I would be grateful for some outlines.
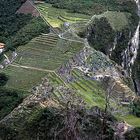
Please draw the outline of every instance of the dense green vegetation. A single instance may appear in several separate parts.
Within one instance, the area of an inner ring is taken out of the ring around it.
[[[130,30],[126,24],[126,28],[124,25],[123,27],[120,31],[116,30],[111,25],[111,24],[115,24],[117,23],[113,23],[114,19],[113,21],[112,19],[112,23],[110,23],[108,18],[106,17],[102,17],[100,18],[96,18],[88,25],[87,29],[80,33],[79,35],[83,37],[83,36],[87,36],[88,41],[92,47],[106,54],[107,55],[111,53],[111,58],[115,61],[120,64],[122,62],[121,57],[122,50],[124,50],[127,46],[130,38],[129,35]],[[116,40],[115,48],[116,49],[111,52],[110,50],[114,47],[114,43]]]
[[[140,127],[136,127],[138,128],[135,128],[129,132],[128,131],[125,135],[125,138],[128,140],[132,140],[136,139],[139,140],[140,138]]]
[[[7,0],[3,0],[5,1],[0,1],[0,17],[3,17],[8,18],[8,16],[13,16],[11,15],[15,14],[16,10],[21,6],[22,2],[22,0],[18,0],[14,1],[16,0],[11,0],[10,2]]]
[[[68,132],[70,130],[67,125],[69,125],[65,123],[74,123],[76,122],[67,122],[65,121],[72,121],[70,117],[71,116],[66,116],[71,114],[70,109],[69,110],[65,110],[66,112],[65,114],[63,111],[53,108],[47,108],[35,119],[30,124],[27,128],[28,131],[26,132],[33,132],[28,134],[30,137],[35,139],[37,137],[36,133],[37,134],[41,135],[39,137],[43,140],[47,139],[49,140],[54,139],[55,136],[57,140],[58,139],[65,140],[67,136],[68,139],[74,139],[75,137],[73,133],[76,133],[80,138],[82,135],[82,140],[84,136],[84,138],[97,137],[97,138],[100,137],[99,133],[101,133],[102,129],[102,123],[100,120],[100,119],[93,115],[94,116],[89,116],[87,113],[86,115],[86,110],[85,108],[76,110],[76,106],[75,109],[75,115],[77,115],[79,116],[79,120],[76,121],[78,121],[77,124],[75,124],[75,132],[74,131],[70,131],[70,135],[66,136],[67,130]],[[111,139],[113,133],[113,130],[108,126],[106,124],[106,129],[108,129],[106,132],[106,133],[108,140],[112,140]],[[92,112],[94,111],[91,109],[87,110],[87,111]],[[54,132],[54,129],[57,124],[57,127]],[[59,134],[59,131],[63,131],[61,132]],[[66,117],[68,117],[68,120],[67,119]],[[111,119],[111,118],[112,117],[108,118]],[[96,128],[95,126],[96,123]],[[37,131],[32,131],[35,130]],[[69,114],[66,114],[67,113]]]
[[[121,57],[122,59],[121,53],[127,48],[129,40],[131,39],[130,32],[134,33],[136,28],[138,24],[138,20],[136,20],[132,26],[133,21],[132,16],[129,16],[129,18],[125,18],[128,16],[121,14],[116,14],[121,17],[117,17],[117,20],[115,20],[114,12],[109,12],[107,13],[102,14],[104,15],[97,16],[92,20],[88,26],[79,32],[79,35],[82,37],[87,37],[90,44],[93,47],[97,50],[101,51],[107,55],[109,55],[110,53],[111,52],[111,58],[113,60],[119,64],[121,64],[122,60]],[[118,23],[119,20],[124,20],[122,25],[119,21],[119,26]],[[114,49],[113,51],[110,51],[113,47]]]
[[[21,15],[19,15],[15,14],[17,10],[21,5],[22,4],[20,0],[11,0],[10,2],[7,0],[3,1],[0,1],[0,15],[1,13],[0,20],[0,40],[1,42],[5,42],[6,43],[8,37],[15,34],[18,30],[28,23],[28,22],[31,18],[31,16]]]
[[[138,84],[140,81],[140,60],[139,62],[140,58],[140,49],[138,49],[138,53],[137,58],[132,68],[133,73],[133,77],[136,81],[137,79]],[[138,87],[139,89],[139,85],[137,85]]]
[[[106,54],[108,53],[108,49],[112,47],[112,43],[114,40],[115,33],[108,22],[106,18],[102,18],[100,19],[95,19],[93,23],[92,22],[91,26],[88,27],[89,31],[87,32],[90,32],[88,38],[88,40],[90,43],[94,48],[103,52]]]
[[[132,111],[132,112],[135,116],[140,117],[140,99],[138,98],[134,100],[130,107],[131,107]]]
[[[44,22],[41,18],[32,17],[31,15],[17,14],[16,13],[16,12],[19,8],[23,2],[24,1],[18,0],[3,0],[5,1],[0,1],[0,42],[2,42],[6,44],[7,50],[11,49],[12,50],[16,48],[21,45],[25,44],[30,41],[33,37],[38,36],[40,33],[45,32],[49,32],[49,28]],[[12,78],[10,73],[9,75],[9,71],[1,70],[0,77],[0,119],[1,119],[6,115],[12,111],[18,104],[22,102],[23,98],[27,95],[27,92],[28,91],[24,92],[22,91],[29,88],[26,88],[27,84],[23,89],[23,86],[21,91],[21,89],[18,84],[20,84],[21,86],[24,85],[22,80],[17,84],[16,82],[16,81],[19,77],[17,77],[12,82]],[[18,70],[24,73],[20,73],[20,77],[22,75],[26,78],[27,78],[28,74],[26,75],[21,69]],[[14,70],[10,72],[13,73],[17,76],[18,69],[12,69]],[[6,85],[10,82],[11,81],[14,86],[11,87]],[[32,80],[32,77],[29,81],[29,86],[30,88],[30,80]],[[1,53],[0,58],[2,58],[2,54]],[[41,80],[42,76],[38,78]],[[31,72],[28,73],[32,74]],[[17,89],[16,87],[18,85]]]
[[[3,13],[0,17],[0,42],[6,43],[7,48],[13,50],[16,48],[18,55],[16,60],[8,67],[2,70],[0,74],[0,120],[8,114],[21,103],[31,89],[34,93],[32,97],[26,100],[24,106],[20,105],[20,109],[15,111],[10,121],[9,117],[6,126],[0,125],[0,139],[5,140],[29,140],[33,139],[50,140],[54,139],[59,140],[93,139],[112,140],[114,131],[111,126],[116,125],[116,120],[107,110],[107,104],[112,105],[111,110],[116,105],[113,100],[113,106],[111,103],[107,103],[107,98],[105,92],[101,83],[77,70],[73,69],[70,71],[72,65],[68,65],[68,75],[64,76],[57,73],[60,66],[71,60],[78,65],[73,56],[84,47],[83,43],[72,41],[72,39],[79,41],[83,40],[77,36],[72,34],[68,31],[63,34],[64,39],[60,38],[55,34],[51,33],[47,34],[40,34],[43,33],[49,33],[49,28],[40,17],[38,18],[30,16],[32,15],[15,14],[16,10],[20,7],[22,1],[11,0],[8,4],[8,0],[0,2],[0,13]],[[79,33],[82,37],[86,37],[92,47],[107,54],[114,44],[114,39],[117,38],[117,46],[112,55],[112,59],[119,63],[121,62],[120,56],[122,51],[126,48],[129,40],[129,32],[133,32],[137,23],[135,11],[135,6],[133,2],[128,0],[61,0],[45,0],[46,2],[52,4],[42,4],[36,5],[44,17],[54,27],[58,27],[65,22],[69,22],[73,24],[77,23],[78,27],[83,28],[79,24],[83,22],[84,31]],[[101,53],[93,53],[93,56],[87,58],[87,63],[101,73],[100,68],[104,70],[109,67],[113,67],[113,63],[106,61],[104,57],[101,57]],[[140,117],[140,101],[136,100],[131,106],[133,115],[124,116],[120,120],[125,120],[132,125],[139,126],[139,119],[134,117]],[[127,135],[126,136],[128,140],[137,137],[139,140],[139,128],[136,128]],[[94,17],[88,25],[89,17],[94,14],[101,14]],[[43,82],[41,81],[44,76],[51,83]],[[37,91],[36,85],[41,83],[41,84]],[[137,76],[140,69],[136,67]],[[51,91],[49,94],[49,89],[48,85],[51,86]],[[85,62],[78,62],[86,66]],[[72,80],[68,82],[68,78],[72,78]],[[78,12],[74,14],[71,12]]]
[[[5,86],[8,81],[9,77],[3,73],[0,73],[0,119],[1,119],[12,111],[18,104],[22,102],[23,98],[25,97],[27,93],[25,93],[22,91],[17,90],[13,90],[9,88],[5,88],[4,86],[4,84]]]
[[[34,18],[30,15],[18,14],[16,14],[16,12],[20,6],[21,6],[22,2],[21,0],[11,0],[10,2],[7,0],[3,1],[0,1],[0,15],[1,13],[0,20],[0,42],[2,42],[6,44],[7,48],[11,48],[10,49],[20,46],[19,45],[25,44],[34,37],[38,35],[42,32],[48,32],[48,28],[41,18]]]
[[[8,80],[8,76],[3,73],[0,73],[0,86],[4,86],[7,82]]]
[[[30,115],[26,121],[26,125],[23,126],[23,128],[19,129],[10,128],[6,126],[0,126],[0,138],[5,139],[9,138],[8,137],[12,140],[17,139],[24,139],[28,140],[32,139],[36,139],[38,138],[44,140],[51,140],[55,139],[59,140],[59,139],[63,140],[67,139],[74,140],[78,138],[83,139],[90,139],[94,137],[96,139],[106,138],[109,140],[111,140],[113,136],[113,130],[110,126],[108,122],[114,123],[117,120],[108,113],[106,113],[98,107],[88,108],[86,106],[82,101],[81,103],[81,98],[75,94],[72,94],[72,93],[68,91],[69,95],[61,93],[59,93],[63,96],[60,96],[59,100],[55,98],[56,104],[57,102],[57,107],[54,107],[52,102],[51,106],[45,107],[47,108],[39,109],[39,108]],[[52,94],[51,92],[51,97],[48,99],[51,100],[52,98]],[[100,114],[96,113],[97,109]],[[17,125],[16,123],[15,126]],[[19,128],[21,127],[20,125]]]
[[[21,91],[8,89],[6,88],[0,88],[0,118],[1,120],[4,116],[9,114],[15,107],[19,105],[19,103],[21,103],[23,99],[24,99],[27,94],[26,94]]]
[[[6,44],[7,47],[11,49],[16,48],[21,45],[23,45],[27,43],[33,38],[37,36],[41,33],[47,33],[49,32],[49,28],[43,20],[39,17],[37,18],[31,18],[31,19],[28,23],[28,24],[23,26],[23,28],[22,28],[15,33],[15,35],[13,35],[7,39]]]
[[[95,14],[99,14],[107,10],[114,11],[125,11],[130,12],[135,11],[135,4],[134,2],[130,0],[126,1],[127,0],[120,0],[122,1],[118,0],[68,0],[70,1],[66,0],[44,0],[48,3],[50,3],[55,7],[63,9],[67,9],[71,11],[71,12],[75,12],[87,14],[91,15]]]
[[[62,26],[64,22],[74,23],[78,21],[87,21],[92,17],[84,14],[82,14],[69,12],[65,9],[60,9],[53,7],[51,4],[45,3],[41,4],[38,4],[37,7],[46,21],[50,23],[53,27],[60,27]]]

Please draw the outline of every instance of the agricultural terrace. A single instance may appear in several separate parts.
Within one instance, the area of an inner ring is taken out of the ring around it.
[[[87,22],[84,21],[80,22],[79,22],[72,24],[71,28],[72,28],[78,32],[79,31],[81,31],[85,29],[87,25],[91,24],[96,20],[94,19],[106,18],[111,26],[113,30],[118,31],[120,31],[125,28],[131,26],[129,25],[130,23],[131,14],[126,12],[109,11],[108,11],[105,12],[99,15],[93,15],[91,19]]]
[[[14,89],[23,90],[28,90],[30,89],[38,83],[40,83],[42,81],[41,78],[46,76],[49,73],[45,72],[36,71],[31,70],[18,67],[8,66],[10,67],[5,68],[3,71],[5,74],[9,76],[9,79],[6,85],[6,87]]]
[[[29,90],[30,92],[30,89],[39,84],[42,82],[42,78],[47,77],[51,83],[55,86],[63,84],[63,81],[57,76],[55,72],[48,72],[42,71],[31,69],[27,69],[20,67],[16,67],[12,65],[8,67],[3,70],[4,73],[9,76],[9,79],[6,85],[7,88],[20,90],[27,91]]]
[[[98,106],[104,109],[105,107],[105,91],[102,84],[99,82],[92,79],[90,79],[84,76],[83,73],[78,70],[74,69],[72,72],[72,77],[75,79],[74,82],[70,82],[69,85],[72,89],[76,91],[84,100],[85,101],[86,101],[89,106]],[[120,113],[125,112],[129,111],[127,107],[122,107],[122,106],[118,108],[123,111],[117,114],[116,115],[117,119],[126,121],[128,123],[133,126],[138,127],[140,126],[139,119],[139,118],[133,115],[123,115]],[[115,100],[114,102],[113,99],[110,103],[112,107],[116,108]]]
[[[84,44],[79,42],[64,40],[65,39],[61,39],[56,35],[51,33],[49,34],[43,34],[37,37],[30,41],[27,45],[19,47],[18,51],[19,57],[15,60],[16,64],[23,65],[25,66],[39,68],[47,70],[55,70],[61,65],[72,57],[73,57],[75,53],[79,52],[84,46]]]
[[[75,80],[74,81],[69,83],[69,86],[74,90],[87,102],[89,106],[98,106],[102,108],[104,107],[105,103],[105,98],[104,94],[105,92],[102,86],[99,82],[92,79],[86,78],[83,74],[83,73],[78,70],[73,70],[72,72],[72,76]]]
[[[3,70],[2,71],[9,76],[9,80],[6,86],[7,87],[11,88],[24,90],[28,90],[42,81],[41,79],[46,76],[51,78],[50,79],[53,83],[53,85],[60,83],[63,83],[62,81],[60,82],[60,80],[54,71],[58,68],[72,57],[79,51],[84,47],[84,44],[77,42],[61,39],[56,35],[52,33],[49,34],[43,34],[37,37],[32,40],[27,44],[23,46],[21,46],[17,49],[18,55],[18,56],[14,63],[12,64],[8,67]]]
[[[44,3],[42,4],[38,4],[36,5],[42,15],[49,23],[50,24],[54,27],[61,27],[61,24],[62,26],[64,22],[74,23],[79,22],[86,22],[92,17],[87,15],[75,13],[71,13],[64,9],[60,9],[52,7],[52,5],[50,4]]]

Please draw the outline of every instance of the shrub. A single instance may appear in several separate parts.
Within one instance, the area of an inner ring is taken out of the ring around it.
[[[3,73],[0,73],[0,86],[4,86],[7,82],[9,78],[8,77],[8,76]]]
[[[115,33],[112,28],[108,22],[109,21],[105,18],[100,18],[102,19],[95,19],[93,23],[88,27],[89,29],[88,33],[89,32],[88,40],[91,45],[92,46],[97,50],[104,52],[106,55],[110,47],[112,47],[112,42],[113,44],[114,40]]]
[[[136,127],[138,128],[135,128],[131,131],[126,133],[125,135],[125,139],[128,140],[139,140],[140,138],[140,127]]]
[[[135,116],[140,117],[140,98],[136,98],[138,99],[135,99],[131,105],[130,104],[130,108],[132,109],[132,112]]]

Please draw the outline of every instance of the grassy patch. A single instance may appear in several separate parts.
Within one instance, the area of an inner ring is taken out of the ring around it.
[[[4,73],[9,76],[9,79],[6,85],[4,86],[7,88],[15,89],[16,90],[27,91],[31,89],[33,87],[41,83],[42,82],[42,78],[47,77],[52,84],[52,86],[64,85],[62,84],[64,84],[62,80],[53,72],[45,72],[36,70],[20,68],[15,67],[11,66],[10,66],[3,70]]]
[[[58,39],[57,37],[41,35],[37,38],[33,39],[30,43],[24,46],[19,47],[18,51],[19,55],[18,60],[17,58],[16,63],[21,64],[19,65],[24,65],[32,67],[40,68],[50,70],[54,70],[56,69],[66,61],[70,59],[72,56],[83,48],[83,44],[72,41],[62,40],[64,39]]]
[[[72,88],[77,91],[78,95],[79,93],[83,99],[87,102],[89,106],[98,106],[102,108],[104,107],[105,103],[105,99],[104,95],[105,91],[104,91],[102,86],[98,81],[90,80],[91,79],[86,79],[83,77],[82,76],[81,72],[80,74],[79,71],[75,70],[72,73],[72,74],[76,79],[76,81],[69,84],[71,88]]]
[[[92,20],[96,19],[94,18],[98,18],[98,19],[103,17],[107,18],[107,19],[109,22],[111,26],[114,30],[119,31],[124,28],[128,26],[129,26],[129,17],[132,15],[129,13],[124,12],[110,11],[106,11],[108,12],[104,12],[103,14],[93,16]]]
[[[65,22],[74,23],[78,21],[85,21],[91,18],[90,17],[90,16],[82,14],[75,13],[71,13],[64,9],[60,9],[52,7],[52,5],[51,4],[43,3],[45,4],[41,4],[37,5],[38,8],[41,13],[46,20],[54,27],[59,27]]]
[[[118,117],[118,118],[125,121],[129,124],[135,127],[140,127],[140,118],[137,117],[133,115],[126,115],[128,116]]]
[[[18,65],[17,66],[21,65],[26,67],[26,68],[10,66],[1,71],[3,72],[9,76],[9,80],[6,85],[6,87],[16,89],[24,90],[28,90],[40,83],[42,78],[46,76],[48,76],[51,80],[53,84],[59,84],[64,82],[53,72],[53,71],[60,67],[61,65],[70,59],[72,56],[83,48],[83,44],[81,43],[59,39],[57,35],[51,34],[47,35],[46,34],[42,35],[39,35],[41,36],[35,38],[27,44],[23,46],[20,46],[17,51],[18,52],[18,56],[14,63],[14,65]]]
[[[47,72],[43,72],[39,71],[31,70],[20,68],[18,68],[10,66],[6,68],[2,71],[9,76],[9,79],[6,85],[6,87],[14,89],[27,90],[31,89],[34,86],[41,82],[41,78],[45,77],[47,74]]]

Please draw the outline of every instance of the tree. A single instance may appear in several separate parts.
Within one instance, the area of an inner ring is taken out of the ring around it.
[[[133,129],[134,130],[128,131],[125,135],[125,139],[128,140],[139,140],[140,138],[140,127],[137,127]]]
[[[137,99],[136,97],[130,106],[131,109],[133,114],[138,117],[140,117],[140,98],[138,96]]]
[[[105,107],[104,112],[102,116],[102,127],[101,125],[102,131],[101,140],[103,140],[106,135],[106,134],[108,130],[107,124],[108,118],[108,114],[112,115],[110,114],[112,114],[111,109],[111,104],[110,106],[111,100],[111,96],[115,86],[115,82],[108,77],[105,77],[103,81],[103,85],[106,90],[105,97]]]
[[[87,38],[92,47],[93,47],[97,50],[101,51],[106,54],[108,54],[109,49],[111,48],[114,41],[115,32],[110,25],[107,19],[105,18],[101,18],[99,19],[95,19],[88,27],[88,29],[87,34],[88,34]]]
[[[3,73],[0,73],[0,86],[4,86],[6,84],[8,80],[9,79],[7,75]]]

